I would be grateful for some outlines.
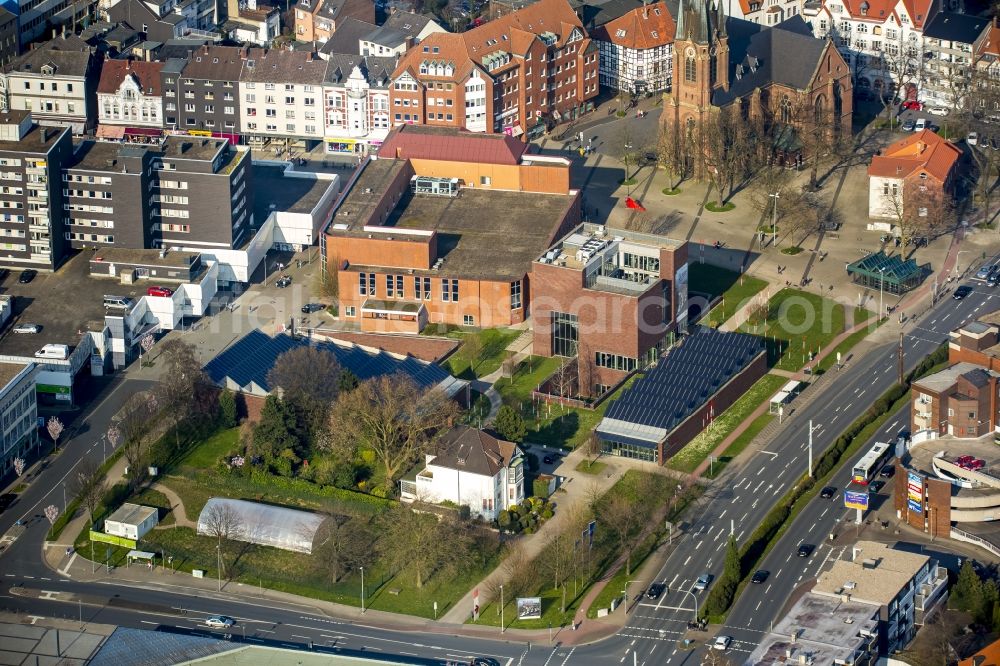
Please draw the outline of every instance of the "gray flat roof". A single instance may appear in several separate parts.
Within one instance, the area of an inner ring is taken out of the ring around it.
[[[168,160],[172,158],[198,160],[212,160],[227,141],[226,139],[179,136],[170,136],[165,139],[163,157]]]
[[[968,362],[960,362],[946,369],[920,379],[914,382],[914,386],[938,392],[946,389],[952,386],[956,381],[958,377],[968,372],[978,370],[995,375],[998,373],[986,370],[977,364]]]
[[[94,171],[120,171],[120,167],[116,167],[122,144],[115,142],[93,141],[84,141],[74,146],[75,151],[73,156],[74,161],[68,169],[84,169]]]
[[[161,257],[161,250],[151,249],[101,248],[90,256],[89,261],[103,263],[118,263],[134,265],[158,266],[176,268],[188,268],[201,255],[196,252],[187,252],[175,250],[169,250]]]
[[[811,655],[815,664],[833,664],[835,659],[842,659],[850,663],[856,646],[868,641],[860,636],[861,631],[871,632],[876,630],[878,622],[874,617],[879,610],[870,605],[806,593],[773,628],[771,632],[765,633],[760,643],[743,663],[747,666],[760,664],[769,665],[786,662],[791,664],[798,663],[800,655]],[[792,632],[797,632],[796,641],[791,640]],[[791,660],[786,655],[787,649],[792,652]]]
[[[36,123],[20,141],[0,141],[0,151],[19,152],[31,154],[45,154],[64,131],[69,131],[68,128],[40,127]],[[42,135],[42,131],[46,133],[43,141]]]
[[[130,503],[125,503],[104,520],[108,521],[126,523],[134,525],[139,525],[152,515],[158,513],[158,508]]]
[[[336,181],[284,176],[283,168],[254,165],[253,175],[255,219],[262,223],[272,211],[271,205],[276,206],[273,210],[300,213],[311,213],[324,194],[329,188],[339,186]]]
[[[19,373],[23,371],[27,364],[10,362],[11,363],[0,362],[0,390],[6,387]]]
[[[40,272],[30,284],[18,284],[18,272],[14,271],[0,283],[0,291],[15,298],[13,323],[33,323],[41,326],[40,332],[35,334],[15,334],[8,325],[0,337],[0,355],[30,357],[45,344],[65,344],[73,347],[78,344],[83,331],[103,329],[104,323],[103,295],[108,294],[137,298],[145,294],[147,284],[122,285],[118,279],[97,279],[89,276],[89,261],[94,253],[86,251],[75,256],[61,266],[56,273]]]

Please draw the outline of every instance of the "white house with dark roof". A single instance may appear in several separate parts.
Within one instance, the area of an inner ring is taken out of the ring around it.
[[[430,16],[420,15],[411,12],[399,11],[390,15],[382,25],[360,39],[360,54],[367,56],[399,56],[431,34],[438,32],[445,32],[444,28],[435,22]]]
[[[163,104],[161,72],[164,63],[158,62],[134,61],[130,58],[122,60],[107,60],[103,64],[97,89],[98,117],[100,126],[113,125],[141,126],[159,128],[163,126]]]
[[[389,81],[396,64],[396,58],[337,54],[330,54],[328,58],[328,67],[323,87],[324,111],[324,139],[327,153],[348,153],[363,154],[380,145],[390,130]]]
[[[469,506],[472,515],[480,516],[486,520],[494,520],[499,512],[517,504],[525,498],[523,453],[516,444],[495,437],[481,430],[465,426],[457,426],[443,435],[436,444],[436,453],[425,455],[425,466],[414,479],[401,481],[401,500],[408,502],[419,501],[433,503],[448,502]]]

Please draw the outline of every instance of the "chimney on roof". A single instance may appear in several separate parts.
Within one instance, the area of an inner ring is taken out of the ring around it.
[[[917,143],[918,153],[922,154],[926,149],[927,148],[927,144],[921,141]]]

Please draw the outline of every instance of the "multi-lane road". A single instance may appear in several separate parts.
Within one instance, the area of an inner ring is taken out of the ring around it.
[[[168,584],[126,585],[110,580],[90,583],[64,579],[45,568],[39,555],[46,526],[38,515],[44,505],[62,497],[58,483],[80,455],[101,455],[98,439],[115,401],[112,394],[85,416],[94,434],[79,435],[53,463],[43,479],[35,481],[18,504],[0,518],[0,530],[6,530],[17,516],[31,520],[24,535],[2,557],[8,583],[85,596],[93,605],[79,604],[74,596],[58,602],[10,595],[7,585],[0,593],[0,607],[28,610],[35,614],[75,616],[80,612],[93,621],[148,628],[164,626],[209,633],[200,620],[209,614],[222,613],[235,617],[241,626],[233,635],[259,641],[330,648],[357,649],[441,661],[488,655],[503,663],[557,666],[616,663],[655,664],[698,664],[703,650],[680,650],[678,643],[694,613],[695,595],[689,592],[696,578],[705,572],[718,576],[722,569],[726,539],[731,532],[742,541],[797,478],[807,471],[808,420],[814,421],[813,448],[814,460],[897,379],[896,344],[886,344],[835,373],[816,397],[800,396],[803,403],[779,430],[771,445],[742,464],[731,466],[712,486],[698,507],[697,518],[686,530],[655,579],[669,584],[669,591],[656,601],[639,601],[622,630],[607,640],[576,647],[537,644],[424,632],[418,635],[327,617],[306,606],[293,606],[268,599],[226,594],[213,595]],[[830,549],[822,546],[808,558],[788,557],[800,541],[819,544],[843,515],[838,499],[816,500],[797,519],[763,565],[774,573],[765,585],[751,587],[736,604],[722,633],[736,637],[731,651],[735,661],[749,653],[799,581],[815,573]],[[907,371],[945,340],[949,331],[973,317],[1000,308],[1000,292],[980,284],[963,302],[946,297],[918,321],[907,326],[904,344]],[[895,415],[880,435],[887,438],[906,424]],[[640,593],[653,579],[630,584],[629,595]],[[834,485],[845,486],[846,477],[841,469]],[[130,381],[115,391],[135,390]],[[101,597],[116,601],[102,605]]]

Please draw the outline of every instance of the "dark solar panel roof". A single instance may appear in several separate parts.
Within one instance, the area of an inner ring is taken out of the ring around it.
[[[238,647],[227,641],[180,634],[150,631],[119,627],[112,633],[89,663],[93,666],[124,666],[136,664],[147,666],[167,666],[207,657],[232,650]]]
[[[638,380],[608,407],[604,418],[663,429],[670,431],[702,405],[726,383],[745,368],[764,348],[760,338],[746,334],[726,332],[699,326],[684,341],[661,358],[655,367]]]
[[[375,377],[398,373],[406,375],[422,388],[431,388],[449,377],[448,373],[436,364],[409,357],[402,358],[383,351],[369,350],[356,345],[345,345],[328,342],[312,342],[287,335],[279,335],[272,338],[258,329],[249,333],[218,355],[205,366],[205,371],[213,382],[221,384],[228,378],[243,388],[253,382],[265,390],[270,391],[266,376],[281,354],[298,347],[313,345],[331,352],[335,355],[340,366],[349,370],[361,381]]]

